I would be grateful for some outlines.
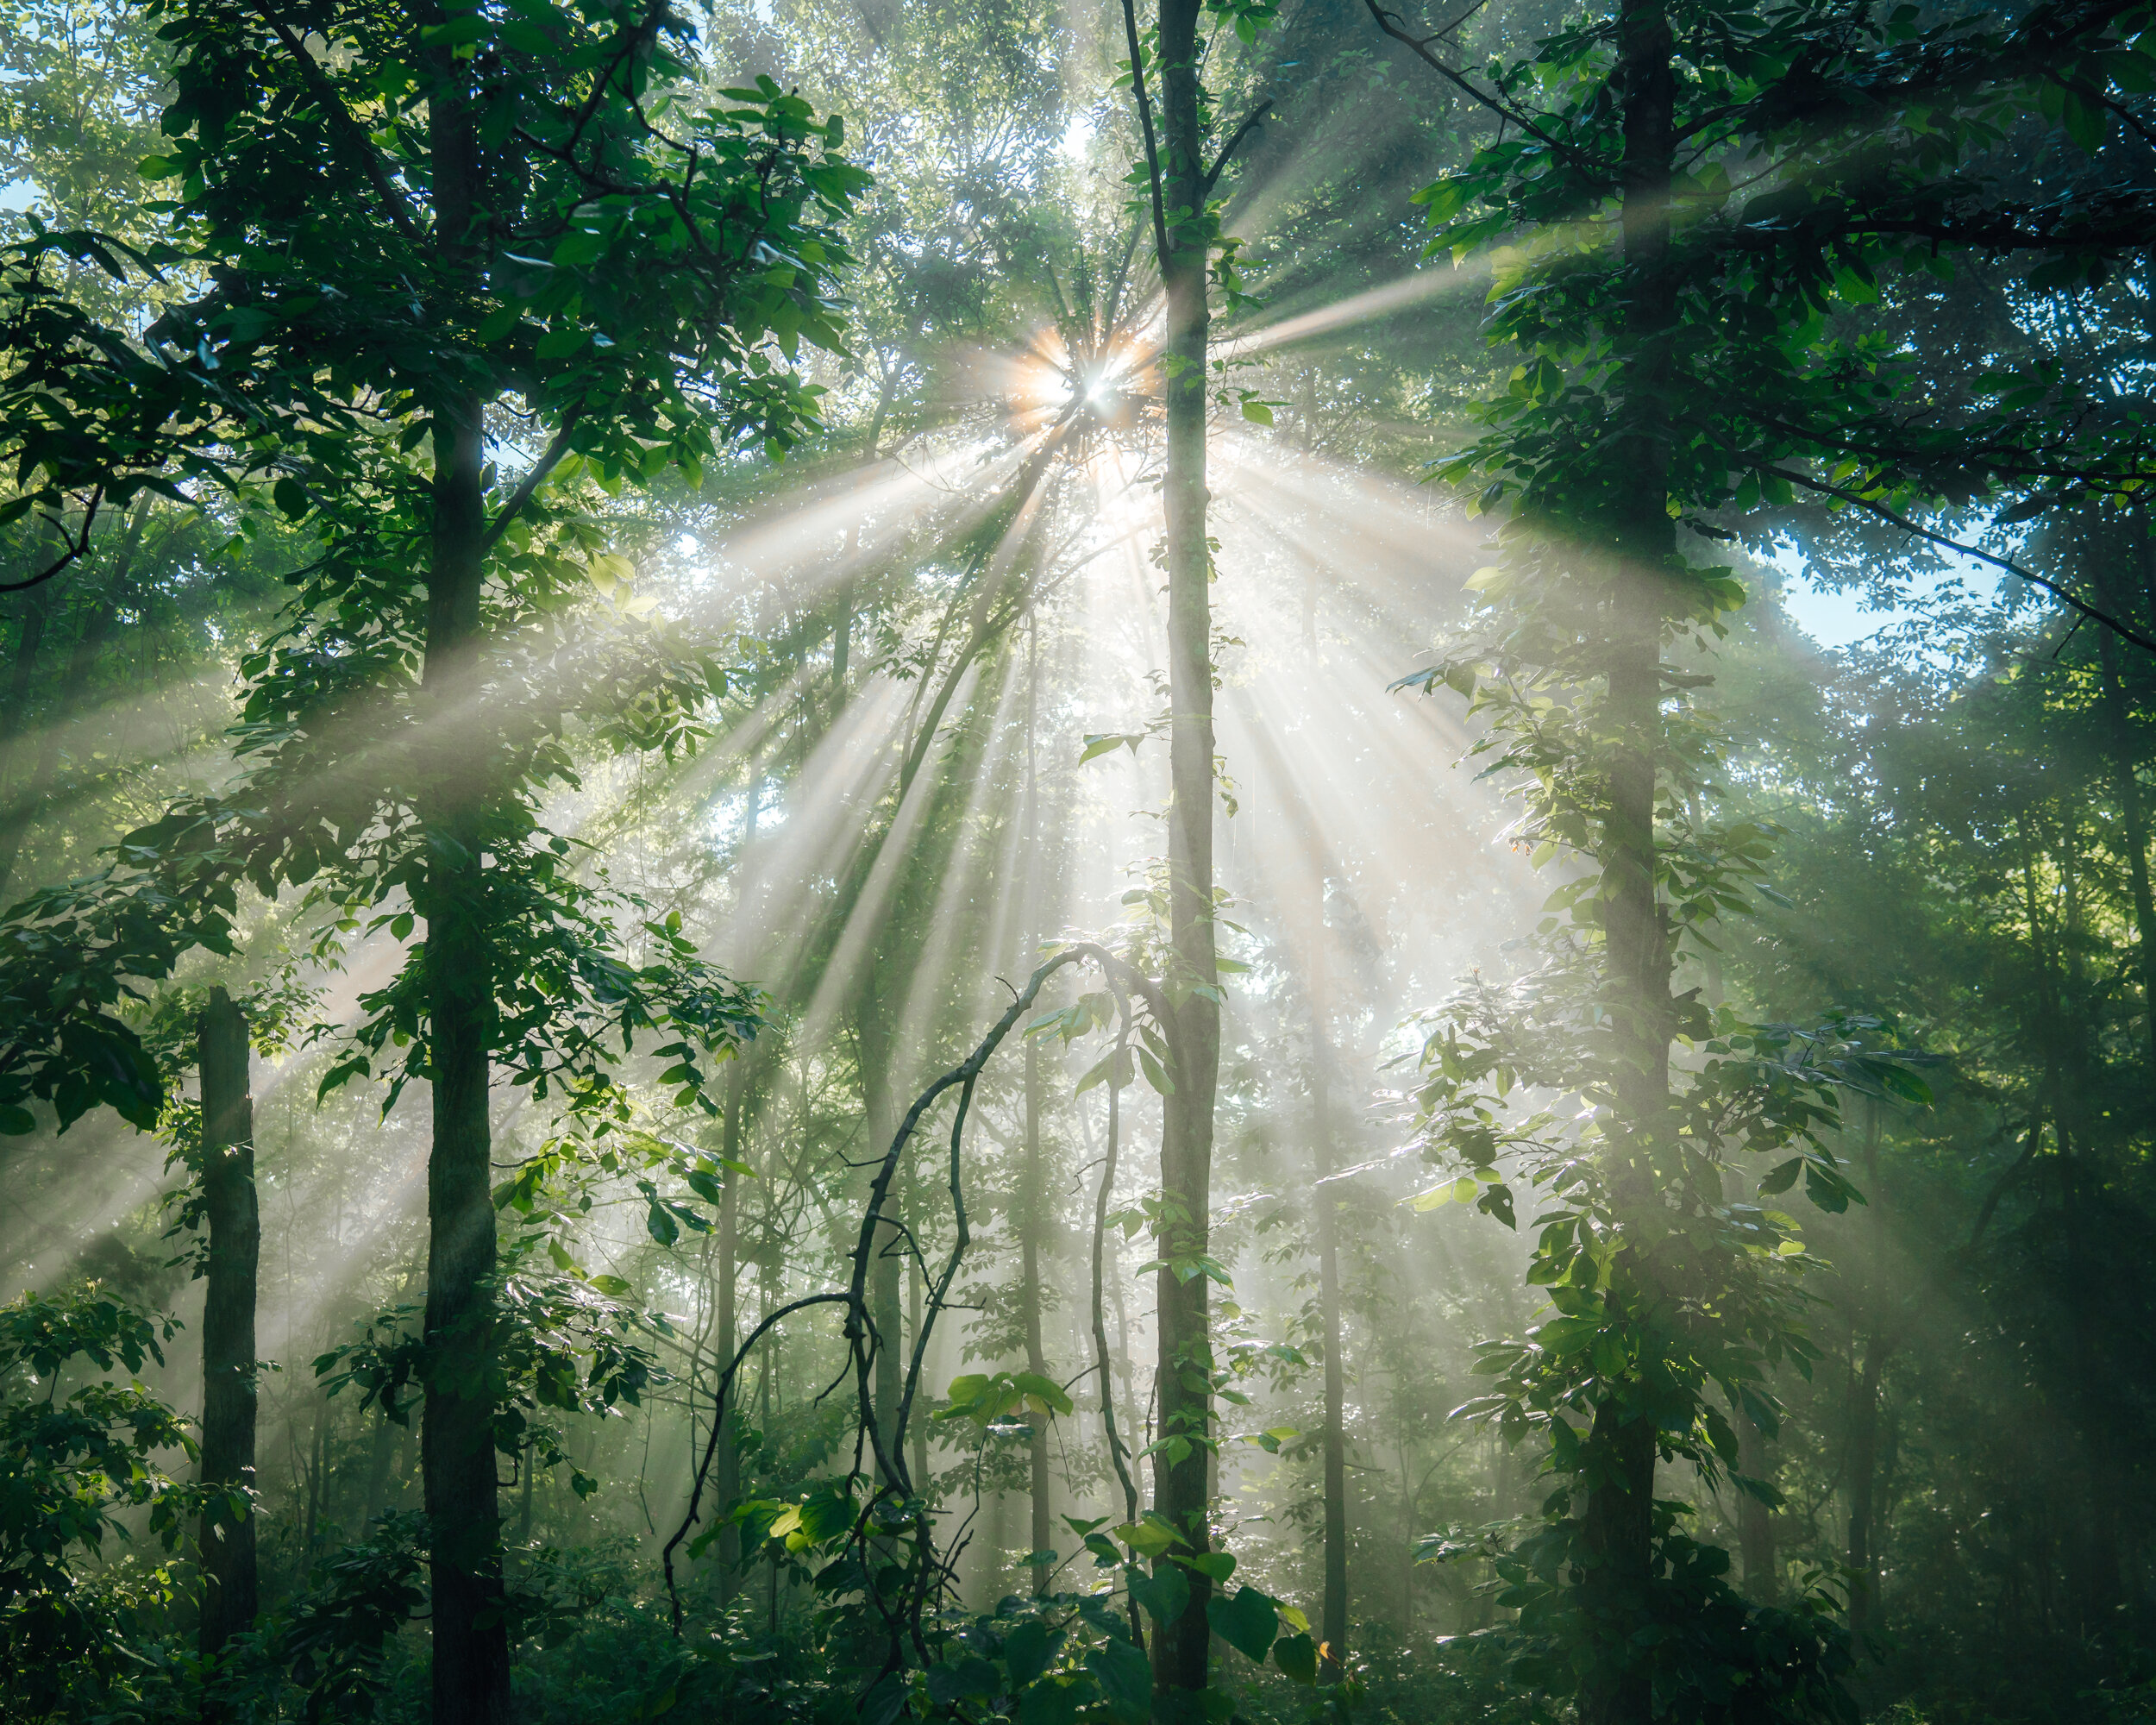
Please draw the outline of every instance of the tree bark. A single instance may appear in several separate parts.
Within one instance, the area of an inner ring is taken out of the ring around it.
[[[868,1288],[870,1315],[879,1339],[872,1384],[872,1399],[879,1442],[893,1471],[888,1482],[896,1486],[906,1463],[897,1451],[897,1414],[905,1377],[903,1293],[906,1244],[899,1195],[904,1170],[886,1196],[887,1214],[875,1229]],[[890,1094],[888,1029],[872,975],[864,982],[856,1016],[856,1038],[869,1158],[881,1159],[897,1130],[898,1115]]]
[[[1021,1259],[1020,1299],[1027,1371],[1044,1378],[1049,1374],[1044,1340],[1040,1233],[1046,1222],[1046,1164],[1041,1130],[1043,1079],[1039,1040],[1030,1036],[1025,1044],[1023,1147],[1024,1168],[1017,1217]],[[1024,814],[1025,927],[1029,943],[1037,944],[1041,933],[1042,861],[1037,735],[1038,685],[1037,624],[1029,626],[1027,673],[1027,760]],[[1031,1552],[1050,1550],[1053,1535],[1049,1439],[1046,1419],[1035,1419],[1028,1449]],[[1037,1561],[1033,1571],[1033,1593],[1045,1595],[1052,1577],[1045,1563]],[[1023,972],[1029,957],[1018,966]]]
[[[1324,1586],[1321,1607],[1322,1681],[1337,1681],[1344,1672],[1348,1644],[1349,1594],[1344,1414],[1344,1370],[1335,1201],[1320,1188],[1318,1208],[1320,1281],[1319,1300],[1325,1353],[1324,1513]],[[1321,1150],[1320,1179],[1331,1173],[1331,1154]]]
[[[1877,1560],[1872,1540],[1877,1451],[1877,1422],[1879,1390],[1883,1367],[1894,1345],[1891,1339],[1875,1334],[1869,1338],[1863,1366],[1855,1383],[1851,1425],[1849,1471],[1851,1484],[1846,1563],[1851,1574],[1849,1622],[1852,1634],[1861,1645],[1877,1628]]]
[[[423,968],[428,1008],[433,1113],[429,1176],[428,1345],[421,1453],[430,1537],[433,1725],[507,1725],[511,1703],[497,1465],[492,1418],[497,1399],[493,1276],[498,1247],[491,1189],[490,1076],[495,1015],[493,931],[489,927],[484,858],[498,768],[485,739],[481,602],[485,575],[486,433],[482,398],[447,384],[432,412],[435,474],[423,695],[427,714],[426,768],[418,812],[427,834],[429,862],[417,906],[427,920]],[[447,94],[435,102],[430,125],[435,243],[448,275],[479,267],[469,236],[484,202],[482,153],[468,104]],[[426,49],[444,91],[455,91],[462,77],[454,48]]]
[[[1754,1601],[1771,1605],[1777,1598],[1779,1584],[1771,1513],[1767,1504],[1748,1494],[1739,1493],[1737,1505],[1739,1552],[1745,1588]],[[1769,1483],[1772,1463],[1762,1431],[1740,1408],[1732,1414],[1739,1445],[1739,1466],[1747,1477]]]
[[[1326,1184],[1334,1169],[1330,1086],[1332,1063],[1330,982],[1325,908],[1326,876],[1322,841],[1313,822],[1305,819],[1303,835],[1310,879],[1304,959],[1312,1017],[1311,1125],[1315,1176],[1316,1239],[1319,1275],[1319,1314],[1324,1364],[1323,1499],[1324,1570],[1319,1618],[1320,1682],[1336,1683],[1344,1673],[1348,1647],[1349,1594],[1344,1414],[1344,1371],[1338,1243],[1338,1201]]]
[[[730,1364],[738,1344],[737,1289],[739,1245],[739,1179],[736,1170],[725,1166],[720,1170],[721,1189],[717,1245],[718,1264],[713,1290],[716,1371],[723,1373]],[[741,1552],[739,1531],[730,1517],[739,1496],[739,1460],[734,1433],[741,1386],[735,1384],[719,1416],[722,1421],[715,1461],[713,1485],[718,1513],[724,1517],[717,1543],[721,1605],[730,1604],[736,1590]],[[744,1126],[749,1079],[749,1054],[737,1057],[726,1091],[722,1138],[723,1153],[727,1162],[743,1164]]]
[[[198,1645],[204,1658],[217,1655],[232,1635],[251,1627],[258,1607],[256,1528],[250,1504],[235,1495],[254,1484],[257,1412],[255,1325],[260,1232],[255,1183],[247,1019],[222,987],[215,987],[198,1022],[198,1055],[202,1109],[201,1176],[208,1234],[203,1335],[204,1384],[200,1463],[201,1481],[235,1488],[235,1498],[204,1515],[198,1545],[204,1587]]]
[[[1581,1725],[1647,1725],[1652,1717],[1651,1678],[1626,1656],[1630,1649],[1611,1645],[1637,1628],[1642,1594],[1651,1584],[1652,1485],[1657,1454],[1657,1431],[1651,1420],[1633,1414],[1614,1399],[1602,1402],[1593,1421],[1592,1441],[1610,1460],[1614,1479],[1589,1489],[1582,1533],[1592,1571],[1586,1587],[1606,1647],[1591,1681],[1582,1688]]]
[[[850,647],[856,622],[856,580],[849,572],[840,586],[838,614],[833,627],[831,669],[832,709],[834,715],[843,707],[849,697]],[[849,554],[858,527],[849,530]]]
[[[2128,696],[2124,682],[2117,638],[2109,629],[2096,630],[2103,681],[2102,705],[2110,746],[2108,753],[2120,815],[2137,937],[2136,959],[2143,989],[2150,1074],[2156,1076],[2156,894],[2153,894],[2148,862],[2148,831]],[[2089,559],[2097,593],[2106,607],[2117,614],[2118,597],[2103,568],[2101,548]]]
[[[433,1128],[429,1173],[429,1245],[425,1326],[430,1348],[422,1443],[433,1579],[433,1695],[436,1725],[505,1725],[509,1712],[509,1656],[502,1612],[501,1534],[493,1433],[495,1214],[491,1198],[490,1065],[493,990],[481,857],[485,844],[486,763],[469,753],[479,674],[484,438],[479,403],[466,399],[436,419],[436,511],[425,682],[435,715],[436,764],[427,815],[431,858],[424,888],[425,973],[431,1022]]]
[[[1049,1374],[1044,1341],[1039,1233],[1043,1222],[1044,1154],[1039,1120],[1041,1092],[1040,1051],[1037,1038],[1028,1038],[1025,1050],[1024,1133],[1025,1176],[1018,1219],[1021,1253],[1021,1302],[1028,1372],[1044,1377]],[[1032,1422],[1029,1452],[1031,1552],[1050,1550],[1053,1539],[1049,1440],[1046,1418],[1037,1417]],[[1033,1593],[1044,1595],[1049,1590],[1051,1571],[1044,1563],[1037,1562],[1033,1569]]]
[[[1169,837],[1174,1093],[1163,1099],[1163,1200],[1174,1208],[1158,1245],[1163,1263],[1200,1257],[1209,1250],[1210,1180],[1219,1039],[1213,912],[1213,736],[1207,523],[1207,247],[1201,215],[1207,200],[1198,38],[1199,0],[1162,0],[1158,13],[1161,115],[1160,206],[1186,217],[1168,230],[1160,265],[1166,304],[1163,386],[1166,430],[1165,516],[1172,786]],[[1195,1553],[1210,1548],[1208,1483],[1212,1446],[1208,1278],[1157,1271],[1159,1440],[1169,1446],[1156,1468],[1156,1507]],[[1188,1569],[1189,1603],[1181,1619],[1153,1639],[1156,1713],[1167,1722],[1194,1716],[1208,1679],[1210,1578]]]
[[[1669,1103],[1670,944],[1657,898],[1656,781],[1661,725],[1661,638],[1676,539],[1667,512],[1669,340],[1676,302],[1669,253],[1675,93],[1672,35],[1663,0],[1624,0],[1618,18],[1618,59],[1612,82],[1623,111],[1621,229],[1628,288],[1618,386],[1622,423],[1604,492],[1616,568],[1608,605],[1606,717],[1608,806],[1601,849],[1608,1002],[1616,1049],[1619,1119],[1612,1143],[1611,1196],[1621,1220],[1651,1232],[1657,1228],[1658,1172]],[[1630,1647],[1652,1583],[1652,1499],[1658,1436],[1642,1382],[1626,1384],[1597,1408],[1591,1439],[1609,1465],[1589,1483],[1583,1534],[1595,1561],[1585,1585],[1608,1649],[1582,1693],[1582,1725],[1647,1725],[1651,1690]]]

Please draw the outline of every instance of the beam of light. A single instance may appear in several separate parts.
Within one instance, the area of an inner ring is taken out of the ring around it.
[[[1447,297],[1487,285],[1488,268],[1464,266],[1453,268],[1428,267],[1399,279],[1234,336],[1215,346],[1219,356],[1231,360],[1252,356],[1389,316],[1437,297]]]
[[[772,829],[743,848],[735,866],[734,910],[713,943],[711,954],[739,975],[780,982],[793,973],[815,931],[817,907],[841,878],[896,776],[899,763],[893,740],[907,699],[902,684],[875,678],[854,697],[817,743],[782,794]]]
[[[953,712],[915,718],[931,677],[940,683],[960,668],[938,664],[914,681],[902,728],[894,741],[909,751],[926,747],[928,752],[869,858],[860,897],[849,912],[830,963],[808,1005],[803,1034],[813,1038],[827,1032],[871,955],[919,825],[942,783],[942,762],[952,730],[969,699],[969,686],[980,681],[978,661],[965,665],[953,695]],[[1033,537],[1044,492],[1037,481],[1000,538],[980,576],[977,598],[953,594],[950,604],[985,604]],[[843,856],[825,865],[834,883],[849,877],[856,864]],[[880,751],[887,775],[898,772],[898,749],[887,746]],[[916,723],[937,723],[943,734],[925,740],[912,735]],[[858,844],[866,830],[869,800],[862,798],[862,825],[853,836]],[[814,781],[805,773],[793,787],[798,800]],[[894,702],[899,692],[894,680],[878,678]]]
[[[968,512],[992,505],[997,486],[1024,458],[1023,453],[981,438],[923,450],[912,462],[890,456],[779,497],[703,549],[686,574],[685,604],[689,615],[711,616],[732,601],[782,583],[790,603],[812,601],[854,574],[890,556],[915,531],[929,528],[948,536],[964,530]]]

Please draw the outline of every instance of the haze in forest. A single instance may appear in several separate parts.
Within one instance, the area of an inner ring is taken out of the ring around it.
[[[2148,861],[2156,622],[2148,360],[2156,220],[2156,9],[2147,2],[1119,0],[1116,6],[628,0],[30,0],[0,22],[0,1715],[23,1721],[1390,1725],[2122,1725],[2156,1716],[2156,1538],[2139,1441],[2156,1391],[2145,1276],[2156,1094],[2156,899]]]

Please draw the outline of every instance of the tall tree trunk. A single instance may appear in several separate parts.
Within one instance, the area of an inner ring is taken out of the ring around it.
[[[1656,1227],[1658,1150],[1668,1128],[1670,950],[1657,898],[1656,780],[1661,724],[1661,636],[1676,540],[1667,513],[1669,335],[1676,304],[1669,256],[1675,91],[1672,35],[1663,0],[1622,0],[1613,85],[1625,116],[1620,225],[1629,285],[1618,385],[1622,426],[1606,490],[1616,570],[1607,607],[1608,805],[1602,849],[1608,1001],[1617,1045],[1619,1112],[1609,1189],[1621,1216],[1647,1229]],[[1596,1409],[1592,1438],[1610,1465],[1589,1484],[1583,1534],[1597,1560],[1586,1585],[1604,1638],[1605,1653],[1582,1694],[1582,1725],[1646,1725],[1651,1691],[1629,1647],[1652,1583],[1652,1501],[1658,1440],[1643,1383],[1626,1384]]]
[[[1044,1155],[1039,1119],[1042,1083],[1038,1039],[1029,1038],[1025,1050],[1024,1132],[1025,1177],[1018,1220],[1021,1251],[1021,1302],[1028,1372],[1045,1377],[1048,1373],[1043,1333],[1039,1233],[1043,1222]],[[1029,1451],[1031,1552],[1049,1551],[1053,1537],[1049,1440],[1046,1419],[1037,1417],[1032,1421]],[[1033,1592],[1044,1595],[1049,1590],[1051,1572],[1045,1563],[1037,1562],[1033,1570]]]
[[[900,1196],[904,1170],[887,1192],[886,1214],[874,1232],[868,1289],[870,1316],[879,1339],[872,1384],[872,1400],[879,1442],[894,1470],[904,1468],[903,1458],[896,1453],[897,1414],[905,1377],[903,1294],[906,1246]],[[890,1093],[889,1029],[872,974],[864,982],[856,1015],[856,1038],[869,1159],[880,1159],[887,1151],[898,1127],[898,1113]]]
[[[423,956],[433,1106],[429,1178],[428,1345],[421,1453],[430,1540],[433,1725],[508,1725],[511,1690],[497,1464],[492,1432],[497,1240],[491,1185],[490,1076],[495,1016],[493,931],[488,927],[484,862],[490,806],[499,768],[484,743],[482,630],[487,447],[484,401],[475,394],[446,386],[433,414],[433,512],[423,690],[429,730],[420,815],[427,833],[429,863],[417,907],[427,919]],[[484,200],[480,147],[468,104],[446,93],[434,104],[432,178],[436,241],[443,270],[453,276],[479,267],[469,236]],[[454,47],[428,49],[442,91],[455,91],[463,75]]]
[[[2148,829],[2128,694],[2124,684],[2118,640],[2109,629],[2096,630],[2103,681],[2102,703],[2109,743],[2109,756],[2126,856],[2137,938],[2136,958],[2143,989],[2150,1078],[2156,1082],[2156,894],[2153,896],[2148,861]],[[2118,613],[2119,598],[2105,568],[2104,547],[2098,546],[2088,559],[2096,593],[2106,608]]]
[[[1324,1515],[1324,1582],[1320,1628],[1324,1653],[1321,1681],[1334,1682],[1343,1674],[1348,1645],[1349,1596],[1344,1414],[1344,1369],[1337,1236],[1337,1203],[1325,1189],[1319,1188],[1318,1207],[1320,1318],[1325,1353]],[[1330,1175],[1332,1160],[1326,1139],[1321,1138],[1320,1180]],[[1319,1083],[1320,1130],[1327,1130],[1322,1111],[1323,1080]]]
[[[923,1315],[926,1279],[918,1256],[907,1254],[907,1362],[924,1335]],[[927,1421],[917,1417],[909,1419],[906,1434],[909,1476],[915,1495],[925,1496],[929,1479],[926,1438]],[[924,1355],[923,1367],[924,1373],[931,1368]]]
[[[437,417],[435,539],[424,685],[434,712],[435,769],[426,816],[431,853],[422,909],[427,918],[424,962],[432,1032],[433,1128],[429,1173],[429,1236],[425,1326],[431,1350],[423,1425],[423,1466],[431,1538],[434,1716],[436,1725],[507,1725],[510,1685],[491,1383],[496,1318],[489,1282],[496,1265],[495,1214],[491,1197],[490,1056],[494,993],[482,863],[489,762],[467,753],[478,695],[485,436],[479,403],[466,398]]]
[[[1017,1217],[1021,1257],[1020,1302],[1028,1371],[1044,1377],[1049,1374],[1044,1341],[1040,1233],[1046,1222],[1046,1167],[1041,1129],[1043,1077],[1039,1040],[1030,1036],[1025,1044],[1023,1145],[1024,1170]],[[1037,736],[1038,687],[1037,622],[1029,619],[1026,726],[1027,756],[1023,832],[1025,849],[1024,923],[1030,948],[1038,943],[1041,932],[1042,862]],[[1053,1535],[1049,1439],[1046,1419],[1034,1420],[1029,1446],[1031,1552],[1049,1551]],[[1051,1578],[1047,1564],[1036,1560],[1032,1591],[1040,1596],[1048,1592]],[[1031,961],[1030,949],[1018,967],[1022,973]]]
[[[254,1169],[252,1104],[248,1079],[248,1029],[245,1016],[222,986],[213,988],[197,1027],[202,1112],[201,1176],[208,1234],[203,1335],[204,1384],[200,1462],[201,1481],[244,1490],[254,1485],[257,1414],[255,1324],[260,1232]],[[258,1605],[255,1524],[250,1506],[237,1496],[204,1515],[198,1540],[204,1591],[198,1642],[204,1657],[216,1656],[232,1635],[251,1627]]]
[[[1877,1623],[1877,1430],[1883,1371],[1899,1343],[1899,1324],[1889,1308],[1890,1297],[1887,1245],[1888,1198],[1880,1173],[1880,1150],[1883,1118],[1877,1102],[1867,1101],[1863,1108],[1863,1130],[1858,1154],[1869,1200],[1870,1246],[1865,1256],[1862,1286],[1857,1304],[1866,1329],[1864,1364],[1854,1383],[1848,1473],[1851,1484],[1847,1563],[1852,1574],[1849,1619],[1852,1633],[1860,1642],[1874,1632]]]
[[[1166,430],[1165,517],[1172,782],[1169,842],[1174,1071],[1174,1093],[1163,1099],[1163,1198],[1175,1212],[1163,1226],[1159,1251],[1164,1262],[1201,1256],[1209,1250],[1210,1180],[1219,1039],[1213,912],[1213,695],[1210,649],[1210,550],[1207,541],[1207,247],[1199,215],[1207,201],[1198,37],[1200,0],[1161,0],[1157,18],[1161,92],[1159,204],[1185,217],[1167,231],[1159,262],[1166,303],[1163,385]],[[1156,1507],[1196,1553],[1210,1548],[1208,1480],[1212,1444],[1208,1279],[1157,1271],[1159,1436],[1167,1446],[1156,1471]],[[1193,1711],[1208,1680],[1210,1578],[1188,1569],[1189,1603],[1182,1616],[1153,1640],[1157,1713],[1172,1721]]]
[[[1745,1493],[1739,1493],[1737,1505],[1739,1552],[1745,1589],[1755,1602],[1771,1604],[1777,1599],[1779,1584],[1771,1512],[1766,1503]],[[1739,1466],[1747,1477],[1771,1483],[1772,1462],[1762,1430],[1740,1408],[1732,1414],[1739,1445]]]
[[[1311,1128],[1315,1173],[1316,1244],[1319,1269],[1319,1316],[1324,1360],[1323,1501],[1324,1558],[1319,1628],[1321,1682],[1336,1682],[1344,1672],[1348,1644],[1349,1597],[1344,1412],[1344,1369],[1338,1248],[1338,1201],[1327,1184],[1334,1166],[1330,1084],[1332,1065],[1330,978],[1326,919],[1326,871],[1322,841],[1313,822],[1305,819],[1304,839],[1311,879],[1304,957],[1312,1017]]]
[[[1875,1333],[1868,1338],[1864,1364],[1854,1385],[1851,1423],[1849,1471],[1851,1480],[1847,1555],[1851,1580],[1849,1620],[1852,1634],[1861,1643],[1873,1634],[1877,1625],[1877,1567],[1873,1540],[1874,1504],[1877,1458],[1878,1398],[1883,1370],[1894,1345],[1891,1338]]]
[[[723,1167],[717,1245],[718,1263],[713,1289],[716,1370],[723,1373],[730,1364],[738,1343],[737,1298],[740,1176],[734,1167]],[[739,1495],[739,1461],[734,1431],[740,1400],[740,1384],[731,1385],[718,1438],[713,1486],[719,1515],[724,1517],[717,1543],[721,1604],[730,1603],[736,1590],[741,1552],[739,1529],[730,1518]],[[723,1155],[728,1163],[744,1164],[744,1126],[749,1082],[749,1054],[737,1057],[726,1091],[722,1137]]]
[[[856,623],[856,579],[849,571],[840,585],[838,616],[834,623],[831,660],[832,710],[835,714],[843,707],[849,697],[850,647]],[[858,532],[858,526],[849,529],[848,548],[849,559]]]

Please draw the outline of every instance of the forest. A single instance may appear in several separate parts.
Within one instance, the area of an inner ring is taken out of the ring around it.
[[[0,1718],[97,1724],[683,1725],[2128,1725],[2156,1716],[2156,0],[6,0],[0,68]]]

